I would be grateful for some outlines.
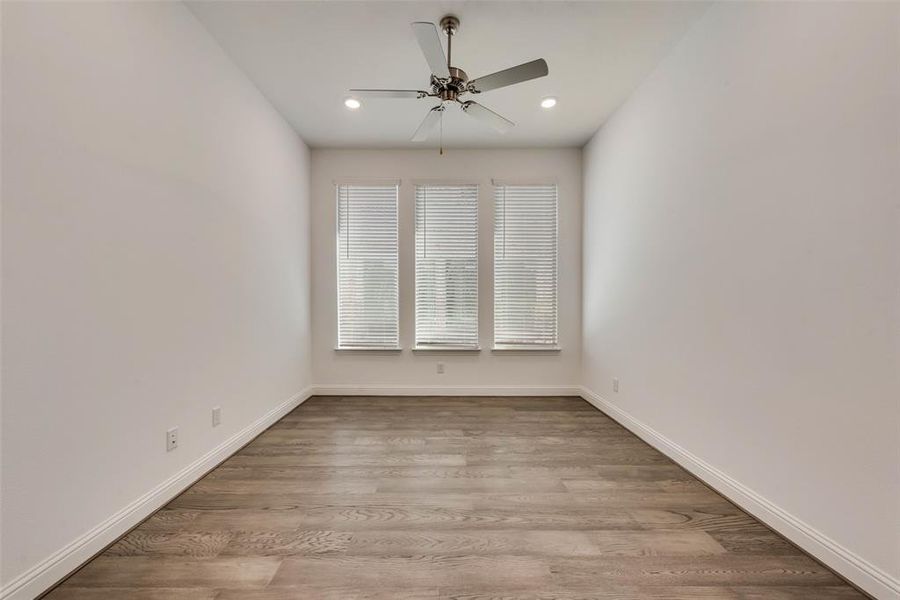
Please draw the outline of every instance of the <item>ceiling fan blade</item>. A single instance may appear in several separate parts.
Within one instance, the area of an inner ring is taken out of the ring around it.
[[[383,98],[419,98],[427,96],[427,92],[420,90],[405,90],[383,89],[350,89],[349,91],[354,94],[362,97]]]
[[[516,125],[502,116],[478,103],[473,101],[462,102],[462,108],[465,113],[475,118],[492,127],[503,134]]]
[[[416,142],[422,142],[426,140],[431,132],[440,120],[443,109],[443,105],[439,105],[430,110],[410,140]]]
[[[476,79],[470,82],[470,85],[474,87],[478,92],[483,92],[519,83],[548,75],[548,67],[545,59],[539,59],[490,74]]]
[[[436,76],[442,78],[449,78],[450,76],[446,57],[442,45],[438,31],[434,24],[430,22],[413,22],[411,26],[431,71]]]

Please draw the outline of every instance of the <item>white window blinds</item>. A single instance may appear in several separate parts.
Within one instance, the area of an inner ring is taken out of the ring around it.
[[[557,346],[557,274],[558,270],[557,185],[517,185],[495,184],[494,289],[494,342],[496,347],[511,347],[548,348]]]
[[[399,348],[398,317],[398,212],[397,207],[398,185],[337,185],[338,344],[338,348]]]
[[[416,186],[415,223],[416,256],[415,261],[415,339],[417,347],[436,346],[454,348],[478,348],[478,189],[477,185],[427,185]]]

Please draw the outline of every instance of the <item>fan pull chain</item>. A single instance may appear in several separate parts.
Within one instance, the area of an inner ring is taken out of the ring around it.
[[[441,110],[440,121],[440,125],[439,146],[439,155],[443,155],[443,110]]]

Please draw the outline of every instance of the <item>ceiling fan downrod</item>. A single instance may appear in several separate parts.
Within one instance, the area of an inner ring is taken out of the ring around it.
[[[463,70],[452,66],[452,38],[458,31],[460,24],[459,19],[452,15],[447,15],[440,20],[440,27],[447,37],[447,69],[449,73],[449,79],[432,81],[433,94],[438,97],[444,102],[450,102],[459,101],[458,97],[467,90],[468,82],[468,76]]]
[[[447,64],[449,70],[451,66],[452,38],[458,30],[460,25],[459,19],[453,15],[446,15],[441,19],[440,24],[441,29],[448,36],[447,57]]]

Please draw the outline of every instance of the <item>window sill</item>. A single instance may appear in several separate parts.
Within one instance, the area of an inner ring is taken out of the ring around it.
[[[413,352],[481,352],[481,347],[463,346],[437,345],[419,345],[412,348]]]
[[[498,344],[493,347],[491,351],[494,352],[536,352],[559,353],[563,349],[559,346],[520,345],[508,344]]]
[[[334,352],[388,352],[397,353],[402,352],[402,347],[379,347],[357,346],[346,346],[344,347],[335,347]]]

